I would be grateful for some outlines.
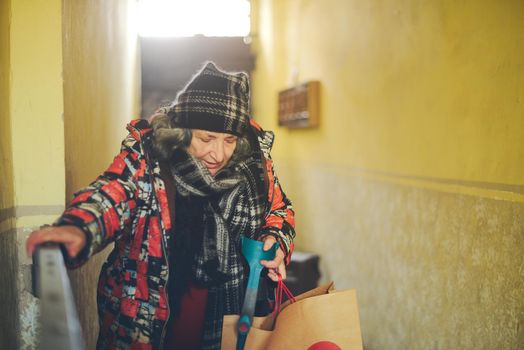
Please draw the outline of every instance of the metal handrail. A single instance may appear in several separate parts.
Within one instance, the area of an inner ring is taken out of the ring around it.
[[[36,295],[40,298],[40,315],[41,333],[39,350],[84,350],[85,348],[81,329],[69,280],[65,266],[62,252],[59,245],[55,244],[48,244],[37,247],[33,256],[33,278]]]

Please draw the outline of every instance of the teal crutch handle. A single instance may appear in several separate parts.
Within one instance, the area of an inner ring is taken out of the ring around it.
[[[278,243],[275,243],[269,250],[265,251],[263,250],[264,242],[248,238],[241,234],[241,242],[242,252],[248,264],[250,269],[247,286],[240,318],[237,325],[238,335],[236,350],[243,350],[247,336],[247,335],[251,327],[256,301],[258,289],[260,273],[264,267],[260,262],[262,260],[273,260],[278,248]]]

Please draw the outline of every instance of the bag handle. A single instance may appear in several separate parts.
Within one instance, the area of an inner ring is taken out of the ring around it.
[[[276,320],[276,316],[277,317],[281,310],[281,306],[283,297],[283,294],[285,294],[290,302],[293,303],[297,300],[295,298],[284,282],[281,274],[277,272],[278,280],[277,284],[277,288],[275,290],[275,305],[273,313],[273,319]]]

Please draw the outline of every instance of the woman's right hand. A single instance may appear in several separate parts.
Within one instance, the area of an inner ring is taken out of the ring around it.
[[[64,244],[65,247],[69,256],[73,258],[77,256],[81,250],[86,246],[86,237],[84,232],[78,227],[70,225],[65,226],[47,226],[34,231],[30,234],[26,242],[26,249],[28,256],[32,256],[35,249],[38,245],[48,242],[52,242],[62,244]]]

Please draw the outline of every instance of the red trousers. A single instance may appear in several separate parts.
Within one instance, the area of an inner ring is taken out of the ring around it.
[[[165,350],[197,350],[201,348],[201,339],[204,327],[205,313],[207,303],[208,293],[207,289],[190,286],[188,292],[181,298],[181,310],[179,316],[174,318],[169,323],[166,336],[165,345]]]

